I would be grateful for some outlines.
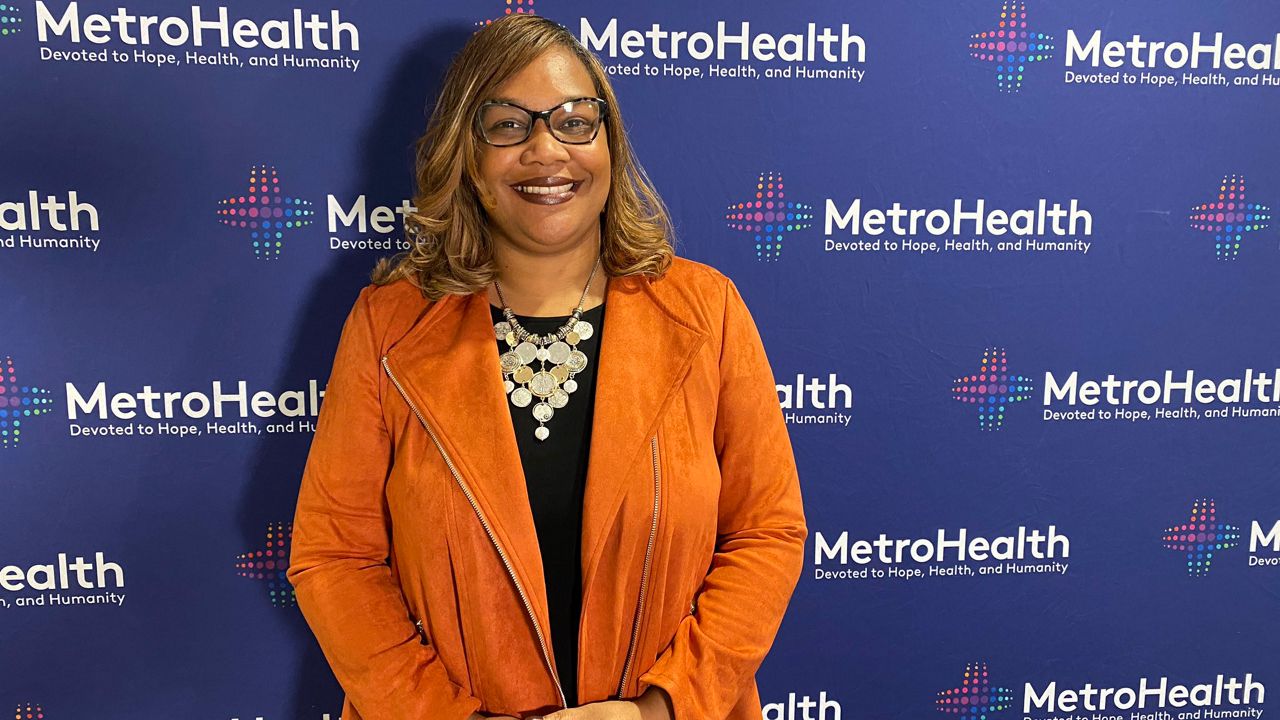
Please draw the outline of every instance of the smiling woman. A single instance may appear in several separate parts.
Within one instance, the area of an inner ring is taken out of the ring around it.
[[[600,249],[601,268],[608,277],[636,274],[662,275],[673,258],[670,221],[665,206],[632,152],[616,97],[600,63],[563,28],[537,16],[511,16],[475,34],[451,65],[427,128],[418,145],[416,212],[406,218],[407,231],[416,242],[409,252],[380,263],[374,272],[375,283],[409,279],[431,300],[450,293],[474,292],[493,284],[504,254],[514,241],[528,259],[538,252],[577,248],[577,274],[583,282]],[[553,258],[540,269],[555,276],[530,287],[514,278],[507,283],[511,307],[531,313],[560,312],[566,298],[576,300],[564,272],[572,266]],[[572,183],[568,196],[535,199],[550,206],[536,215],[516,187],[554,187]],[[558,287],[560,298],[541,297],[539,289]],[[572,136],[571,128],[591,127],[590,137]],[[584,237],[599,241],[608,240],[593,248],[583,245]],[[597,288],[589,304],[597,304],[604,292]],[[486,124],[495,135],[486,139]]]
[[[744,720],[762,715],[753,675],[773,641],[801,568],[806,530],[796,468],[773,377],[758,332],[733,282],[712,267],[674,256],[668,213],[629,148],[617,99],[599,62],[564,28],[545,18],[513,14],[476,33],[453,61],[418,151],[416,211],[405,218],[411,249],[379,263],[345,324],[300,490],[288,573],[301,607],[346,694],[344,719]]]
[[[609,195],[611,166],[609,143],[594,141],[604,120],[605,101],[594,97],[597,88],[583,64],[571,51],[551,48],[495,89],[495,96],[511,100],[487,101],[480,106],[477,123],[485,143],[478,169],[478,194],[491,220],[490,229],[504,241],[518,246],[568,244],[573,245],[600,238],[599,216]],[[536,119],[525,107],[546,108]],[[594,257],[598,241],[590,247]]]

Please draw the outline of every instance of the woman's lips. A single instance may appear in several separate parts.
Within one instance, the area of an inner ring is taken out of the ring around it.
[[[562,183],[552,184],[541,184],[511,185],[513,191],[522,199],[530,203],[547,205],[560,204],[568,201],[577,195],[576,193],[583,181],[567,181]]]

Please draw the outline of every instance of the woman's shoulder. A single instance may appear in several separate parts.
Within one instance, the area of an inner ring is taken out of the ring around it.
[[[370,312],[384,319],[404,313],[418,314],[429,306],[430,302],[416,286],[407,278],[401,278],[385,284],[371,283],[363,288],[360,294],[360,300],[368,304]]]
[[[363,315],[373,334],[385,345],[407,332],[431,305],[419,289],[407,279],[402,278],[385,284],[370,283],[361,290],[355,304],[354,313]]]
[[[679,256],[674,256],[668,270],[659,281],[654,283],[654,287],[660,291],[675,296],[682,296],[689,300],[702,301],[719,299],[723,301],[729,278],[718,269],[706,263]]]
[[[730,278],[722,272],[709,264],[682,257],[675,256],[666,273],[659,279],[649,284],[661,305],[667,308],[668,313],[677,318],[684,324],[693,326],[712,336],[718,335],[722,328],[727,305],[734,295]]]

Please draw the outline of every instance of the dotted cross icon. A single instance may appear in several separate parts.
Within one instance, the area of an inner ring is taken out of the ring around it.
[[[21,10],[15,5],[8,3],[0,3],[0,37],[6,37],[15,35],[22,30],[21,23],[24,21],[20,14]]]
[[[1188,576],[1204,576],[1209,573],[1215,552],[1237,547],[1240,543],[1241,533],[1238,527],[1218,521],[1214,499],[1199,499],[1194,501],[1188,521],[1166,529],[1162,537],[1165,548],[1186,553]]]
[[[944,690],[937,693],[936,707],[939,712],[959,715],[962,720],[986,720],[994,713],[1009,708],[1012,701],[1012,691],[1007,688],[993,686],[990,681],[988,668],[985,662],[966,663],[963,682],[959,687]]]
[[[772,261],[779,259],[785,234],[809,228],[814,217],[812,205],[787,200],[781,173],[766,172],[759,175],[753,198],[729,205],[724,219],[729,228],[747,233],[753,237],[757,260]]]
[[[285,231],[311,225],[314,212],[309,201],[281,194],[278,174],[275,167],[266,165],[250,167],[248,179],[248,193],[219,200],[216,212],[220,223],[231,227],[249,230],[256,259],[280,259]]]
[[[46,717],[43,709],[41,705],[34,703],[23,703],[16,706],[14,717],[18,720],[42,720]]]
[[[1245,183],[1242,175],[1224,176],[1216,199],[1194,206],[1189,217],[1191,228],[1214,235],[1217,260],[1233,260],[1238,257],[1242,242],[1246,234],[1266,229],[1270,220],[1270,208],[1262,204],[1247,202],[1245,196]]]
[[[977,373],[954,379],[952,391],[953,399],[977,406],[980,429],[998,431],[1002,426],[1008,404],[1029,400],[1034,389],[1031,377],[1008,373],[1007,352],[1002,348],[988,348],[984,353]]]
[[[6,356],[0,364],[0,449],[5,449],[15,446],[20,442],[25,422],[28,418],[43,415],[52,411],[52,400],[50,390],[33,386],[19,384],[13,357]]]
[[[277,607],[291,607],[296,605],[296,597],[292,586],[286,576],[289,565],[289,555],[292,532],[292,523],[278,522],[267,524],[264,548],[238,555],[235,567],[239,576],[265,582],[273,605]]]
[[[996,28],[971,35],[969,47],[971,57],[994,65],[998,87],[1001,91],[1011,93],[1020,91],[1025,70],[1028,65],[1052,59],[1055,48],[1053,35],[1028,30],[1026,3],[1013,0],[1003,3]]]
[[[536,14],[534,7],[534,0],[504,0],[501,4],[503,9],[503,15],[524,14]],[[477,27],[482,28],[492,24],[496,18],[487,18],[476,22]]]

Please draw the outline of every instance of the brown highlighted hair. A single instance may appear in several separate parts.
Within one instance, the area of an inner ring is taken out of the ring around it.
[[[566,48],[582,61],[599,95],[608,105],[605,133],[611,156],[611,185],[602,216],[602,270],[612,277],[639,274],[661,277],[670,266],[673,255],[673,229],[667,209],[633,153],[618,109],[618,101],[600,62],[565,28],[544,17],[517,14],[502,17],[474,34],[451,63],[424,135],[417,141],[415,212],[406,214],[405,222],[411,249],[380,260],[372,272],[372,282],[382,285],[405,277],[431,301],[450,294],[469,294],[481,290],[496,277],[492,241],[487,231],[487,217],[473,180],[478,174],[481,141],[473,133],[473,119],[478,108],[496,88],[542,54],[553,49]]]

